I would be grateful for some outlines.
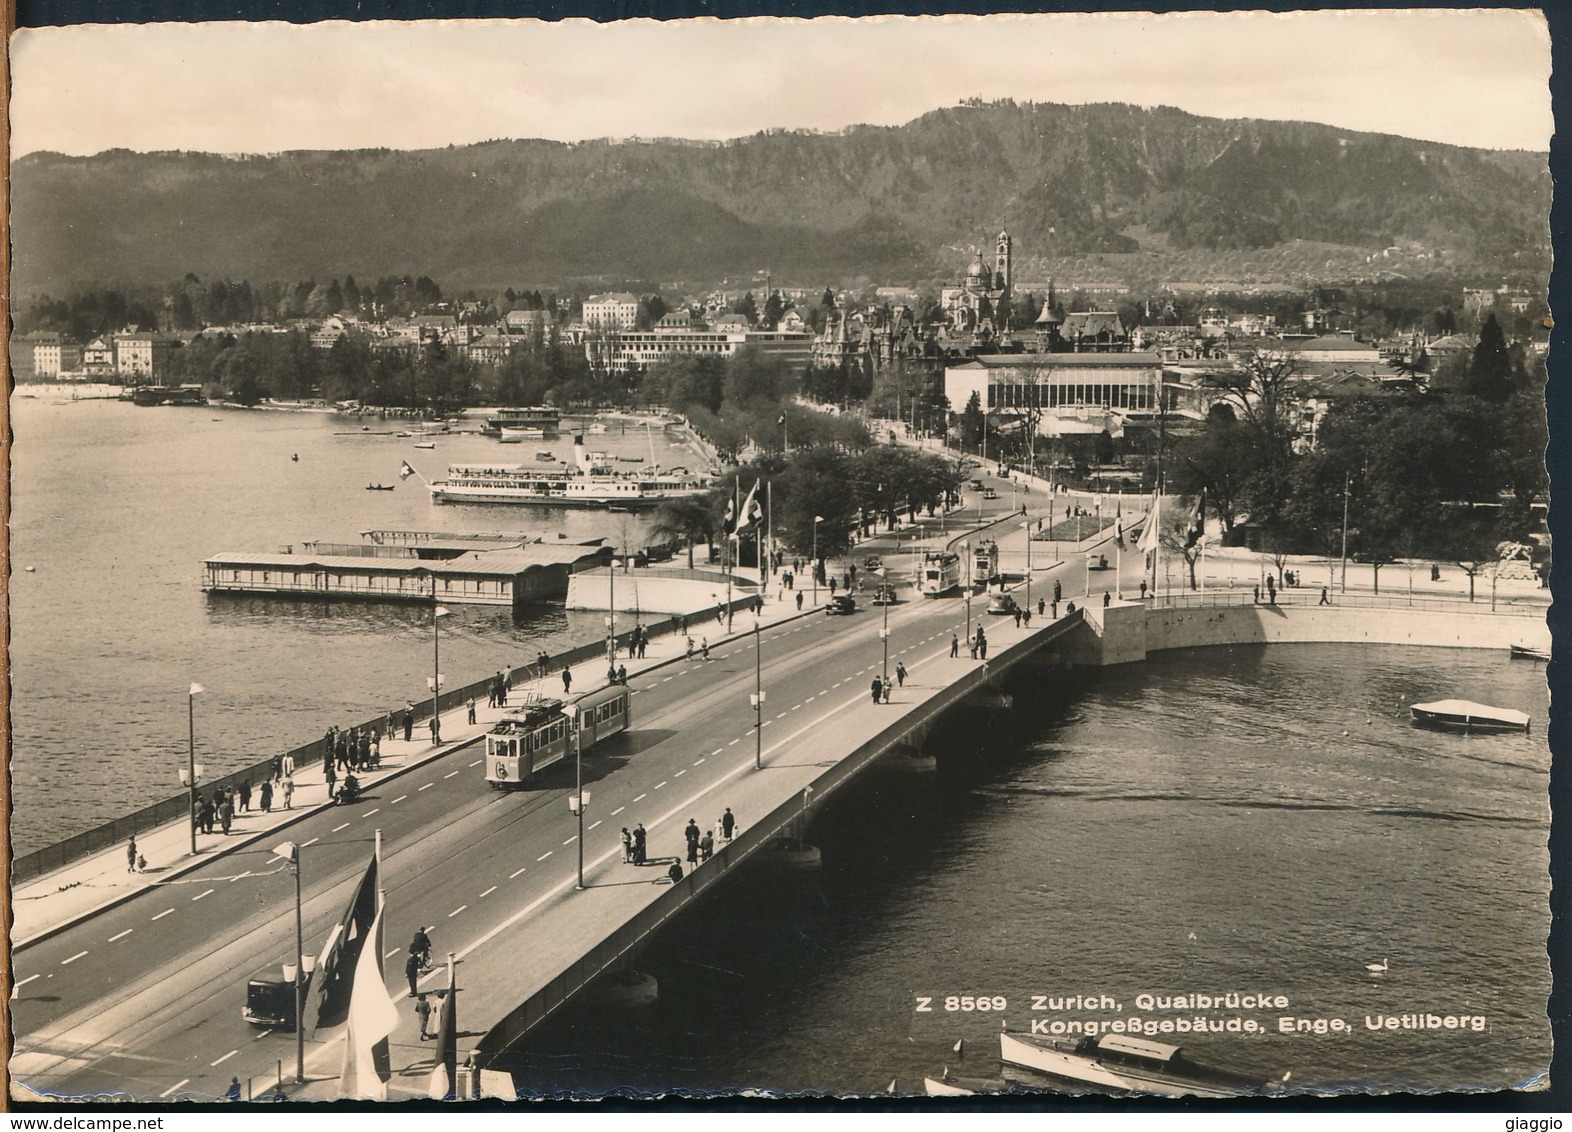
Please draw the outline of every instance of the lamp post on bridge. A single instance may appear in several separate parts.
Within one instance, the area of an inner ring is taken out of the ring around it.
[[[272,849],[274,855],[291,863],[295,885],[296,963],[285,965],[286,979],[293,970],[294,996],[294,1024],[297,1051],[296,1084],[304,1084],[306,1080],[304,1072],[304,1026],[303,1021],[305,978],[314,967],[315,957],[305,955],[303,940],[301,877],[301,845],[291,841],[284,841]]]
[[[1031,549],[1031,523],[1028,521],[1021,524],[1026,537],[1026,559],[1025,592],[1026,605],[1029,611],[1031,604],[1031,582],[1032,578]]]
[[[762,639],[761,630],[762,626],[761,619],[755,616],[753,628],[755,643],[755,666],[756,686],[755,691],[750,697],[750,702],[755,712],[756,755],[755,765],[757,770],[762,770],[762,710],[767,696],[762,687],[762,660],[761,649]]]
[[[567,798],[570,810],[576,817],[578,830],[576,839],[578,853],[576,890],[584,891],[584,819],[590,800],[590,792],[584,790],[582,782],[582,709],[576,709],[572,717],[575,747],[575,792]]]
[[[886,688],[889,682],[889,634],[888,615],[893,589],[887,589],[887,570],[881,566],[875,573],[880,577],[879,591],[883,607],[883,624],[880,631],[883,654],[881,669],[881,679]]]
[[[410,573],[417,577],[430,578],[430,597],[432,605],[433,653],[433,671],[427,682],[432,694],[431,732],[433,745],[441,746],[439,699],[443,678],[440,668],[440,636],[439,623],[442,616],[448,615],[449,611],[438,604],[435,573],[423,567],[418,567]]]
[[[813,519],[813,558],[810,569],[813,583],[813,600],[816,607],[818,602],[818,585],[819,563],[817,552],[817,536],[819,524],[824,521],[823,516],[815,515]]]
[[[968,539],[960,544],[967,563],[967,578],[965,590],[966,625],[966,636],[970,647],[972,628],[971,606],[974,583],[974,557],[971,550],[971,544]]]
[[[196,788],[205,770],[204,766],[195,762],[194,749],[194,698],[205,690],[203,686],[197,683],[191,683],[188,692],[188,765],[179,775],[188,788],[188,808],[190,812],[190,838],[191,852],[193,856],[197,854],[196,829]]]

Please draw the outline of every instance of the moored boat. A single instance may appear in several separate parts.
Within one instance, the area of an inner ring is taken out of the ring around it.
[[[929,1096],[967,1096],[1004,1093],[1011,1089],[1010,1083],[1001,1078],[990,1078],[955,1076],[946,1068],[940,1077],[924,1077],[924,1093]]]
[[[1547,661],[1551,660],[1548,648],[1533,645],[1513,643],[1509,647],[1510,659],[1521,659],[1541,661]]]
[[[1531,717],[1525,712],[1462,700],[1444,700],[1411,705],[1411,716],[1416,725],[1445,730],[1496,732],[1529,731]]]
[[[434,502],[489,503],[577,508],[607,508],[620,511],[647,509],[674,498],[702,494],[710,487],[706,478],[651,467],[628,473],[616,473],[605,457],[588,453],[580,437],[574,437],[575,466],[535,467],[520,465],[450,465],[447,478],[429,484]]]
[[[1107,1034],[1075,1040],[1024,1036],[1001,1031],[1001,1060],[1006,1064],[1065,1081],[1104,1090],[1166,1096],[1226,1097],[1265,1091],[1265,1081],[1191,1061],[1179,1047],[1125,1034]]]
[[[539,439],[556,434],[560,426],[560,413],[556,409],[544,406],[528,406],[524,407],[500,407],[488,416],[482,431],[487,434],[496,436],[504,442],[518,442],[528,437]]]

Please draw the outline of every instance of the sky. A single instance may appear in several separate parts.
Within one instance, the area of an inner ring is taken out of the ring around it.
[[[1076,104],[1108,101],[1171,106],[1206,116],[1302,120],[1461,145],[1545,151],[1552,131],[1549,36],[1541,16],[1528,11],[1411,10],[1150,15],[1128,14],[591,23],[519,21],[155,24],[23,29],[13,37],[12,155],[48,150],[83,156],[112,148],[262,153],[293,149],[428,148],[502,138],[676,137],[717,140],[774,128],[836,130],[855,124],[896,125],[969,97]]]

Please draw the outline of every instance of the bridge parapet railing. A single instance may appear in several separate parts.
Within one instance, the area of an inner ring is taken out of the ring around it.
[[[1367,609],[1408,609],[1464,615],[1520,616],[1527,618],[1544,618],[1549,604],[1536,598],[1498,598],[1493,603],[1486,597],[1471,602],[1464,598],[1450,598],[1362,593],[1329,593],[1326,604],[1332,607]],[[1257,605],[1269,608],[1273,605],[1289,607],[1317,607],[1321,604],[1319,587],[1293,587],[1276,590],[1276,602],[1269,602],[1264,593],[1258,600],[1251,590],[1225,590],[1161,594],[1147,600],[1153,608],[1198,608]]]

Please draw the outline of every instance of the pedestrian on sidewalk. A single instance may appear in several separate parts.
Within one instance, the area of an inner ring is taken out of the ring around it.
[[[730,841],[733,837],[736,826],[736,819],[728,806],[721,818],[722,835],[725,840]]]
[[[371,757],[371,765],[374,767],[380,767],[380,746],[381,734],[377,729],[373,729],[371,735],[370,743]]]
[[[417,994],[414,1010],[420,1024],[420,1041],[429,1040],[431,1036],[429,1032],[429,1021],[431,1013],[431,1007],[424,992]]]
[[[952,631],[952,635],[949,655],[952,658],[958,658],[958,654],[959,644],[958,635]]]
[[[972,660],[976,660],[978,653],[978,641],[975,635],[969,639],[970,656]]]
[[[1140,599],[1144,602],[1146,598],[1148,587],[1147,582],[1143,579],[1139,584]]]
[[[509,681],[506,673],[499,670],[497,674],[498,700],[498,705],[505,708],[508,704]]]
[[[569,694],[571,689],[572,678],[571,667],[564,667],[562,674],[563,691],[565,696]]]
[[[369,728],[358,729],[357,748],[357,761],[362,772],[371,766],[371,751],[370,732]]]
[[[411,995],[418,995],[417,1001],[422,1001],[425,995],[418,993],[417,979],[420,972],[420,962],[419,957],[412,953],[407,958],[405,971]]]
[[[128,873],[135,871],[138,852],[135,834],[130,837],[127,849]]]
[[[879,676],[874,676],[871,682],[871,690],[872,702],[877,705],[881,702],[881,697],[883,690],[883,683]]]
[[[265,780],[261,785],[259,803],[261,811],[265,813],[270,813],[272,804],[273,794],[273,786],[271,781]]]
[[[497,703],[498,693],[497,682],[493,680],[488,683],[488,708],[494,708],[499,705]]]
[[[1111,604],[1111,593],[1106,590],[1103,596],[1103,607],[1108,608]]]
[[[239,1103],[242,1098],[242,1088],[237,1076],[232,1076],[231,1082],[225,1094],[225,1099],[232,1103]]]
[[[903,662],[898,662],[896,666],[895,672],[898,684],[903,687],[907,675],[907,671],[904,666]]]
[[[691,661],[694,649],[694,643],[691,637],[686,637],[686,643],[685,660]]]
[[[332,765],[330,764],[324,768],[324,777],[327,788],[327,796],[330,802],[335,797],[336,778],[336,772]]]
[[[467,703],[467,723],[473,725],[477,723],[476,704],[475,697],[469,696]]]
[[[709,659],[709,645],[706,637],[701,640],[701,649],[702,659],[707,660]]]
[[[1062,591],[1060,582],[1056,580],[1053,586],[1052,601],[1056,606],[1062,599]]]
[[[240,787],[239,794],[239,808],[240,812],[250,812],[251,790],[251,784],[249,778],[243,781]]]
[[[621,839],[623,847],[624,863],[631,863],[633,859],[633,838],[627,826],[621,828]]]
[[[204,799],[202,803],[202,826],[204,833],[211,835],[215,826],[217,808],[211,799]]]
[[[414,713],[413,703],[407,700],[405,710],[403,714],[403,737],[405,742],[412,742],[412,736]]]
[[[1253,587],[1253,603],[1260,604],[1260,586],[1258,584]]]
[[[280,763],[281,777],[287,777],[293,775],[296,770],[296,765],[295,760],[292,754],[287,753],[282,756]]]
[[[796,607],[798,611],[802,610],[804,602],[804,595],[803,591],[796,591],[795,598]]]
[[[1022,622],[1023,626],[1029,629],[1031,621],[1032,612],[1029,606],[1022,611]]]
[[[673,884],[679,882],[683,876],[683,870],[680,862],[674,860],[667,871],[667,879]]]
[[[687,846],[686,857],[690,871],[697,865],[699,858],[699,847],[700,837],[696,836],[689,840]]]
[[[281,757],[276,755],[271,759],[269,773],[272,780],[276,781],[280,779],[281,775]],[[329,739],[329,745],[331,750],[331,739]],[[328,735],[331,736],[331,728]]]
[[[977,632],[978,644],[978,653],[979,659],[986,660],[987,658],[988,641],[984,632],[980,625]]]
[[[1039,598],[1037,605],[1037,612],[1039,617],[1043,616],[1046,604],[1045,599]]]
[[[282,794],[284,809],[292,809],[292,797],[295,787],[294,781],[292,776],[286,776],[282,785]]]
[[[641,631],[639,637],[637,654],[639,659],[645,659],[648,642],[648,634]]]
[[[1022,610],[1017,606],[1013,611],[1013,617],[1016,629],[1020,629],[1022,622]]]
[[[893,682],[885,680],[882,690],[882,703],[889,704]]]
[[[627,681],[627,671],[625,665],[619,665],[616,676],[616,683],[620,685],[626,685]]]
[[[234,807],[230,798],[226,793],[219,807],[219,821],[224,835],[229,835],[234,817]]]
[[[1328,587],[1322,587],[1320,599],[1317,605],[1330,605]]]
[[[713,830],[706,830],[703,835],[699,843],[700,861],[708,861],[713,854],[714,846]]]
[[[645,864],[647,857],[647,833],[642,823],[636,823],[633,833],[634,845],[634,865],[641,866]]]
[[[686,841],[690,863],[696,861],[696,849],[701,836],[700,830],[695,819],[691,818],[684,829],[684,836]]]

